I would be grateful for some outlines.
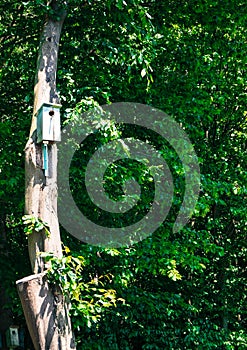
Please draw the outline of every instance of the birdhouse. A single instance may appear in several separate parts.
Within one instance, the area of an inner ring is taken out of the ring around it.
[[[7,346],[10,348],[14,348],[19,346],[20,344],[19,340],[18,327],[16,326],[10,326],[8,330],[7,331],[6,336]]]
[[[61,141],[60,115],[60,111],[61,105],[49,103],[43,103],[39,110],[38,109],[37,118],[37,141],[38,143],[46,141],[50,142],[54,142]]]

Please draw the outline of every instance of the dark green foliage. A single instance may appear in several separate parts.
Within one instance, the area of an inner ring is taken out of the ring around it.
[[[184,171],[174,150],[147,130],[110,125],[108,134],[97,133],[76,153],[71,166],[71,187],[78,206],[94,219],[100,213],[85,204],[86,195],[83,191],[83,178],[86,164],[91,154],[103,143],[123,135],[133,135],[155,143],[169,165],[174,181],[175,194],[168,220],[150,237],[129,248],[106,249],[85,245],[62,230],[63,242],[72,250],[60,261],[53,260],[50,278],[58,279],[72,298],[72,314],[79,350],[198,349],[243,349],[247,348],[246,281],[247,274],[246,199],[247,130],[246,91],[246,26],[247,8],[244,1],[151,1],[132,0],[84,1],[71,0],[68,4],[68,15],[63,29],[58,66],[58,85],[63,106],[63,123],[67,123],[76,115],[96,106],[112,102],[127,101],[148,104],[165,111],[181,124],[193,144],[200,162],[201,176],[201,190],[198,203],[192,219],[180,232],[173,234],[172,227],[183,198],[184,184]],[[1,54],[0,83],[1,88],[0,165],[1,237],[5,244],[1,255],[1,283],[12,297],[14,316],[20,321],[21,309],[16,295],[14,283],[16,279],[29,274],[26,241],[20,219],[23,215],[24,187],[23,151],[28,134],[32,108],[33,83],[40,29],[44,14],[50,11],[41,1],[12,2],[2,1],[0,33]],[[147,169],[136,162],[119,161],[107,170],[105,187],[110,197],[116,200],[122,196],[122,186],[127,178],[134,178],[142,184],[143,213],[152,200],[153,184]],[[104,223],[118,225],[120,217],[104,216]],[[139,212],[133,212],[132,219],[138,219]]]

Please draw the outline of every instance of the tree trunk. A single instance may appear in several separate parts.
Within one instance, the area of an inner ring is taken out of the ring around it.
[[[49,169],[48,176],[44,175],[42,160],[42,145],[37,143],[37,112],[43,103],[60,103],[56,90],[56,76],[59,41],[63,23],[66,15],[65,9],[59,6],[59,0],[52,0],[49,4],[53,14],[46,18],[40,42],[34,92],[34,107],[29,139],[25,150],[26,166],[25,170],[26,174],[25,213],[40,219],[49,225],[50,237],[46,236],[45,232],[33,232],[28,239],[28,247],[31,265],[34,274],[17,282],[17,287],[22,304],[28,328],[36,350],[64,350],[75,349],[75,345],[68,313],[69,304],[59,287],[51,288],[46,279],[46,266],[39,252],[51,252],[58,257],[62,257],[62,251],[57,212],[57,148],[55,143],[49,143],[48,147]]]
[[[35,349],[44,350],[60,350],[75,349],[75,343],[71,331],[70,322],[68,314],[68,302],[64,297],[59,289],[53,288],[50,287],[46,279],[45,273],[42,273],[29,276],[17,282],[17,287],[21,300],[24,313],[29,330]]]

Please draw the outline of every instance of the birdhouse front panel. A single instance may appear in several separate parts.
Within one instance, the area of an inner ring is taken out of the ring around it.
[[[7,342],[7,346],[12,348],[15,347],[19,346],[19,340],[18,327],[16,326],[11,326],[7,331],[6,338]]]
[[[44,103],[41,107],[38,112],[37,119],[37,138],[38,136],[37,142],[39,143],[44,141],[48,141],[53,142],[61,141],[60,115],[60,108],[61,106],[59,105]]]

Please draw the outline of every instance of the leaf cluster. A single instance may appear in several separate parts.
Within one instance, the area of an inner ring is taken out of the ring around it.
[[[110,308],[115,307],[117,302],[122,299],[117,299],[116,292],[114,289],[106,288],[105,285],[104,280],[111,281],[111,276],[106,274],[90,280],[86,280],[83,270],[86,265],[86,261],[81,255],[71,255],[69,248],[65,246],[64,251],[66,255],[61,258],[57,258],[48,253],[42,253],[42,256],[48,264],[49,268],[47,272],[47,277],[50,284],[55,284],[59,286],[64,294],[69,298],[72,304],[70,312],[73,318],[75,327],[79,332],[85,325],[91,329],[92,323],[97,324],[100,320],[103,313]]]
[[[50,237],[50,233],[48,224],[39,218],[36,217],[32,215],[24,215],[22,218],[23,223],[25,227],[24,230],[25,234],[28,236],[34,232],[39,232],[43,231],[48,238]]]

